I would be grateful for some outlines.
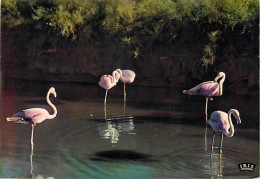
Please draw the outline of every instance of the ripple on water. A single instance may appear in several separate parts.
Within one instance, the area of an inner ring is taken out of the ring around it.
[[[258,158],[241,152],[229,149],[223,148],[222,158],[220,161],[219,154],[219,149],[215,147],[212,155],[211,152],[211,148],[206,149],[202,147],[200,148],[195,148],[191,149],[172,155],[169,160],[171,161],[170,165],[164,166],[170,170],[181,170],[185,172],[190,174],[190,176],[199,176],[197,177],[206,176],[212,177],[217,176],[236,176],[245,175],[252,176],[254,173],[242,173],[239,171],[238,164],[246,162],[257,164]],[[258,171],[258,165],[255,171]]]

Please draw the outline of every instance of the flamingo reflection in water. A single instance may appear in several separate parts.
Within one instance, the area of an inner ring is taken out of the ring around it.
[[[31,178],[34,179],[54,179],[54,177],[48,177],[46,178],[39,174],[36,176],[35,176],[33,164],[33,155],[34,151],[32,147],[31,149],[30,160],[30,167],[31,171],[30,169]]]
[[[225,80],[225,73],[223,72],[219,72],[217,76],[214,80],[215,81],[209,81],[201,83],[198,85],[194,87],[189,90],[183,90],[184,95],[185,94],[194,95],[201,95],[206,97],[206,101],[205,110],[206,122],[207,120],[207,109],[208,99],[213,100],[211,97],[214,96],[221,96],[223,93],[223,84]],[[221,78],[222,79],[218,82],[216,81]]]
[[[32,126],[31,139],[31,148],[33,149],[34,144],[33,142],[33,138],[34,128],[38,122],[39,124],[47,119],[53,119],[55,118],[57,114],[57,110],[56,108],[51,102],[49,98],[50,94],[52,94],[56,99],[57,95],[54,87],[51,87],[48,92],[46,98],[48,104],[49,104],[53,111],[53,114],[49,114],[49,113],[46,109],[40,108],[32,108],[23,110],[15,114],[11,117],[7,117],[6,119],[8,122],[12,122],[29,124]]]
[[[105,123],[100,124],[97,126],[100,136],[105,139],[110,139],[112,144],[118,143],[119,139],[120,133],[123,132],[130,134],[134,134],[135,133],[130,132],[134,130],[134,126],[133,117],[128,117],[128,119],[122,118],[117,118],[111,119],[104,124]]]

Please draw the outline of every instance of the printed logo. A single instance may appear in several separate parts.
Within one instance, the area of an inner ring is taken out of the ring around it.
[[[253,172],[254,168],[255,168],[255,164],[249,163],[241,163],[239,164],[238,165],[238,166],[241,172],[242,171],[249,171]]]

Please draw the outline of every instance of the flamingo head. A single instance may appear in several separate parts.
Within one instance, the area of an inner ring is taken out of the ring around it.
[[[117,70],[114,70],[112,74],[113,76],[114,77],[115,77],[116,82],[118,82],[122,74],[122,71],[119,69],[115,69]]]
[[[114,70],[117,71],[120,75],[121,77],[122,75],[122,71],[123,70],[119,69]]]
[[[52,87],[49,89],[49,93],[53,94],[56,99],[57,95],[54,87]]]
[[[231,109],[228,111],[232,112],[232,113],[237,120],[237,124],[240,124],[241,122],[240,114],[238,110],[234,109]]]
[[[225,77],[225,73],[223,72],[219,72],[215,79],[214,78],[214,82],[215,82],[219,81],[217,80],[223,77]]]

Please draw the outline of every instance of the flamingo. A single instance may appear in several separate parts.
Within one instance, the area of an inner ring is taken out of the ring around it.
[[[222,153],[222,149],[223,135],[224,134],[228,137],[232,137],[234,134],[234,127],[231,118],[231,113],[236,118],[237,122],[237,124],[240,124],[241,122],[240,115],[237,109],[230,109],[228,112],[228,114],[222,111],[215,111],[211,114],[210,118],[207,122],[212,128],[214,132],[213,135],[211,150],[213,153],[213,148],[215,136],[215,132],[218,131],[222,132],[220,144],[220,148],[219,152],[220,154]]]
[[[120,79],[124,84],[124,103],[126,100],[126,95],[125,84],[128,83],[132,83],[134,80],[136,75],[134,71],[130,70],[125,70],[117,69],[117,71],[118,71],[120,75]]]
[[[108,90],[112,88],[112,87],[116,85],[120,77],[120,73],[119,75],[118,71],[114,70],[116,71],[113,71],[112,76],[110,75],[103,75],[100,79],[99,83],[100,87],[104,88],[105,89],[106,89],[105,97],[104,102],[104,106],[106,106],[106,102],[107,94]]]
[[[55,99],[57,95],[54,87],[51,87],[48,92],[46,98],[48,104],[49,104],[53,111],[53,114],[49,114],[49,113],[46,109],[40,108],[32,108],[23,110],[15,114],[11,117],[7,117],[6,120],[9,122],[23,123],[27,124],[31,124],[32,128],[31,137],[31,144],[32,150],[34,145],[33,140],[33,136],[34,128],[38,122],[39,123],[40,123],[47,119],[53,119],[55,118],[57,114],[57,110],[56,108],[51,102],[49,98],[50,94],[54,94]]]
[[[225,78],[225,73],[220,71],[214,80],[215,81],[209,81],[201,83],[198,85],[194,87],[189,90],[183,90],[184,95],[185,94],[194,95],[201,95],[206,97],[205,113],[206,117],[206,122],[207,120],[207,111],[208,97],[210,100],[214,100],[210,97],[215,96],[221,96],[223,93],[223,85]],[[222,79],[218,82],[216,81],[221,78]]]

